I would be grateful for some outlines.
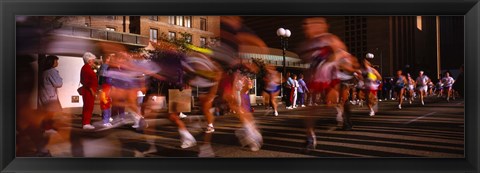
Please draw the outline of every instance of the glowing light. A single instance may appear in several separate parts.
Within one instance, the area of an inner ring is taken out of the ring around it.
[[[421,32],[422,30],[422,16],[417,16],[417,30],[418,28]]]

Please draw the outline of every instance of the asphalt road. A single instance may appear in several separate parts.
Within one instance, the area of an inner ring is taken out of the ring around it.
[[[368,111],[366,107],[353,106],[353,114],[352,119],[354,126],[352,131],[336,131],[335,110],[324,106],[318,106],[286,110],[282,105],[277,117],[273,116],[271,110],[267,110],[260,106],[256,107],[254,114],[264,140],[264,144],[260,151],[254,152],[241,147],[233,132],[240,127],[238,119],[233,115],[217,116],[211,145],[216,157],[308,157],[423,157],[446,158],[464,158],[464,99],[449,101],[430,96],[426,101],[426,105],[422,106],[418,101],[411,104],[404,102],[403,109],[398,110],[396,101],[387,101],[379,102],[379,110],[374,117],[368,116]],[[77,115],[63,115],[72,116],[71,120],[59,118],[58,121],[70,121],[66,127],[59,130],[59,134],[53,134],[48,147],[54,157],[198,157],[199,149],[203,144],[204,134],[202,128],[206,125],[202,115],[190,115],[183,120],[197,140],[197,146],[186,149],[181,149],[177,127],[165,118],[165,113],[157,113],[147,117],[149,127],[143,132],[137,132],[128,125],[120,126],[112,129],[92,131],[85,131],[80,128],[81,117]],[[307,152],[304,148],[305,137],[304,120],[306,116],[316,117],[317,149]],[[95,125],[99,126],[100,116],[93,119]],[[152,146],[157,152],[146,153]]]

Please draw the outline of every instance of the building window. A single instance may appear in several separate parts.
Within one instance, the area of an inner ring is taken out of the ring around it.
[[[113,27],[107,27],[106,30],[109,31],[115,31],[117,30]]]
[[[155,42],[157,42],[158,32],[158,30],[156,29],[150,29],[150,41]]]
[[[154,21],[158,21],[158,16],[149,16],[149,19]]]
[[[109,20],[116,20],[116,16],[107,16],[105,17]]]
[[[200,29],[206,31],[207,31],[207,19],[205,18],[201,18],[200,21]]]
[[[168,23],[174,25],[175,23],[175,16],[169,16],[169,18]]]
[[[177,33],[173,32],[170,31],[168,35],[168,39],[171,40],[177,39],[176,38],[176,34]]]
[[[200,37],[200,47],[206,47],[206,38],[204,37]]]
[[[185,35],[186,42],[191,43],[192,43],[192,35],[186,34],[188,35]]]
[[[182,26],[183,24],[183,17],[181,16],[176,16],[176,23],[175,24],[179,26]]]
[[[192,27],[192,17],[190,16],[184,16],[184,23],[185,21],[184,26],[190,28]]]
[[[85,27],[90,27],[90,24],[89,23],[85,23]]]

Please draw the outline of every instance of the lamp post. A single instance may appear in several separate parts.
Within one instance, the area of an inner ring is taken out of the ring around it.
[[[280,38],[283,54],[283,75],[286,75],[286,63],[285,50],[287,49],[288,45],[288,39],[291,35],[291,34],[290,30],[282,28],[278,28],[276,34],[277,32],[277,36],[281,37]]]
[[[383,77],[383,50],[380,50],[380,73]],[[376,48],[376,52],[378,53],[379,48]]]

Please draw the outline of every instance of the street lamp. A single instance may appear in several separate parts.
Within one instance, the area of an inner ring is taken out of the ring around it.
[[[380,74],[383,75],[383,50],[380,50]],[[376,48],[376,52],[378,53],[379,48]]]
[[[366,56],[367,59],[373,59],[374,58],[374,54],[370,53],[367,53]]]
[[[383,60],[382,56],[383,52],[381,52],[380,55],[380,66],[379,64],[380,70],[380,75],[383,75],[383,69],[382,71],[383,67],[383,63],[382,58]],[[373,53],[367,53],[366,56],[367,59],[373,59],[375,57]],[[377,53],[378,52],[378,48],[376,48]]]
[[[285,50],[287,49],[288,45],[288,39],[291,35],[291,34],[290,30],[282,28],[278,28],[276,34],[277,32],[277,36],[281,37],[280,38],[283,54],[283,75],[286,75],[286,63]]]

